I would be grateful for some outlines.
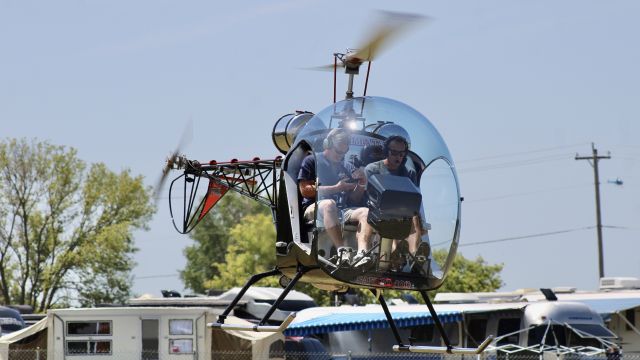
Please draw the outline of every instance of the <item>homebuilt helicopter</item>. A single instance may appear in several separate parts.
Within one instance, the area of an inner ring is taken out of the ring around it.
[[[166,162],[162,180],[174,169],[182,172],[170,183],[169,194],[170,213],[176,230],[184,234],[190,232],[228,191],[235,191],[271,208],[277,236],[275,240],[276,266],[272,271],[252,275],[238,294],[211,327],[221,329],[267,332],[284,330],[294,320],[295,314],[290,315],[280,326],[267,325],[270,317],[297,282],[301,281],[329,291],[346,291],[350,287],[369,289],[376,295],[397,341],[395,351],[476,354],[481,352],[491,343],[491,336],[477,348],[452,347],[426,292],[438,288],[443,282],[457,250],[460,229],[461,199],[454,163],[443,139],[428,119],[413,108],[396,100],[366,95],[371,63],[389,40],[422,18],[415,15],[384,13],[384,20],[367,43],[358,49],[334,54],[334,64],[323,68],[334,72],[334,102],[318,113],[299,111],[283,116],[276,121],[272,133],[273,144],[283,154],[273,159],[232,160],[227,162],[191,160],[175,151]],[[404,345],[382,294],[383,289],[413,290],[421,294],[444,341],[446,347]],[[279,276],[284,290],[257,326],[225,325],[225,320],[251,285],[269,276]],[[348,78],[346,99],[336,101],[336,79],[338,70],[343,68]],[[364,63],[368,63],[363,95],[354,98],[354,78]],[[173,193],[179,193],[181,201],[174,201]]]

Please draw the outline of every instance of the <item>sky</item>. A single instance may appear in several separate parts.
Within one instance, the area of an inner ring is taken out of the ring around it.
[[[203,160],[268,158],[278,154],[271,141],[272,126],[279,117],[295,110],[320,111],[332,102],[332,74],[303,69],[332,62],[332,54],[362,44],[380,9],[429,15],[430,21],[403,36],[373,63],[368,95],[384,96],[405,102],[429,118],[443,136],[456,163],[463,201],[460,252],[467,258],[481,257],[491,264],[502,263],[503,290],[561,286],[595,289],[598,285],[598,270],[593,169],[587,161],[575,161],[576,154],[590,155],[592,141],[601,155],[610,152],[611,158],[600,162],[605,275],[640,277],[639,241],[640,229],[640,49],[638,45],[640,3],[634,0],[598,1],[589,0],[539,1],[488,0],[417,1],[239,1],[233,2],[146,0],[137,1],[63,0],[56,1],[0,0],[0,138],[34,138],[76,148],[80,158],[90,163],[103,162],[114,171],[126,169],[144,176],[146,185],[155,185],[166,156],[174,149],[187,122],[193,121],[193,140],[182,150],[188,157]],[[178,276],[186,261],[181,251],[191,243],[188,236],[177,234],[170,221],[165,192],[148,231],[137,231],[133,292],[159,295],[162,288],[186,291]],[[356,80],[356,96],[362,91],[363,78]],[[621,187],[607,181],[622,178]],[[343,79],[339,81],[339,91],[345,91]]]

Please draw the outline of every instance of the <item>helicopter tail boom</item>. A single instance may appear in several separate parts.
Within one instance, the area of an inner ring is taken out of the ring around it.
[[[203,163],[180,156],[170,160],[173,169],[183,170],[182,174],[172,181],[169,191],[169,208],[174,226],[179,233],[189,233],[219,201],[227,191],[231,190],[253,199],[275,210],[277,198],[277,191],[278,169],[282,161],[280,157],[269,160],[262,160],[258,158],[247,161],[232,160],[228,162],[221,162],[211,161],[207,163]],[[181,224],[176,224],[176,218],[173,211],[182,208]],[[208,180],[206,191],[202,191],[200,187],[202,177]],[[174,194],[176,190],[182,197],[182,207]],[[182,191],[177,190],[180,186],[175,186],[178,180],[182,180]]]

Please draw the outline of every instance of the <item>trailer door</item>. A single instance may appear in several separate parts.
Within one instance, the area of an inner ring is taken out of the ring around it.
[[[142,337],[141,335],[142,343],[142,349],[141,360],[159,360],[159,319],[142,319]]]

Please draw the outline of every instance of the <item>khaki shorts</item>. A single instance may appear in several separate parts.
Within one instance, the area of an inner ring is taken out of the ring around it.
[[[303,217],[306,222],[314,221],[315,215],[316,203],[308,206],[305,210]],[[352,218],[353,212],[359,208],[354,207],[352,208],[348,208],[343,211],[342,222],[347,223],[352,222]],[[323,215],[321,212],[318,216],[317,220],[319,224],[323,224]],[[324,199],[320,201],[325,201]]]
[[[308,222],[313,221],[315,218],[315,214],[316,206],[319,204],[311,204],[305,209],[304,216],[304,220]],[[323,215],[324,214],[320,213],[317,216],[317,220],[321,223],[323,223]],[[319,203],[327,201],[334,201],[330,199],[324,199],[317,202]]]
[[[352,219],[354,211],[360,208],[356,207],[350,207],[352,208],[348,208],[343,211],[343,223],[345,224],[355,222],[358,220]]]

